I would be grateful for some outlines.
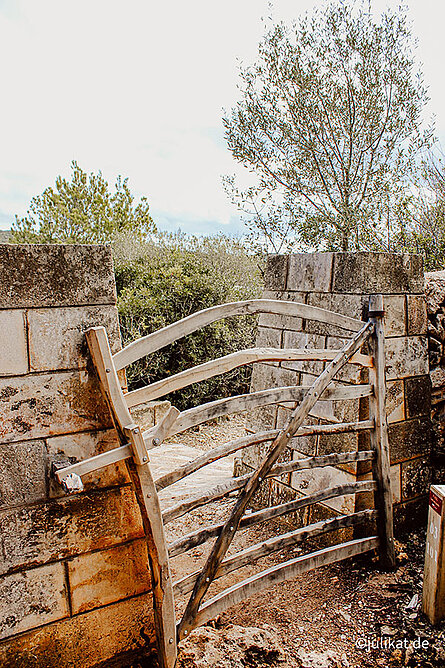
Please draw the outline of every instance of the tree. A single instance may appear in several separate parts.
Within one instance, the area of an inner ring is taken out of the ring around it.
[[[419,149],[431,140],[432,128],[422,131],[421,114],[427,98],[420,71],[414,69],[413,44],[407,21],[406,9],[385,13],[376,23],[362,2],[344,1],[332,3],[298,20],[289,28],[282,23],[272,27],[259,45],[259,58],[252,66],[240,69],[242,98],[223,120],[229,150],[253,175],[256,184],[245,190],[237,188],[233,177],[226,177],[225,185],[233,200],[246,213],[249,230],[276,251],[296,243],[302,248],[340,249],[387,248],[388,212],[392,211],[403,181]]]
[[[429,153],[423,158],[420,170],[411,193],[405,200],[403,209],[399,213],[399,233],[395,239],[399,250],[417,253],[423,256],[425,270],[436,270],[445,268],[445,156],[441,151],[437,153]]]
[[[262,281],[256,258],[238,241],[222,235],[215,237],[191,237],[180,234],[162,233],[148,242],[142,243],[127,236],[113,244],[120,327],[124,345],[202,309],[226,302],[261,297]],[[255,345],[256,316],[243,316],[225,319],[211,324],[138,361],[127,368],[127,379],[130,389],[135,389],[211,359]],[[181,409],[234,394],[241,394],[249,391],[251,367],[243,367],[182,389],[169,397],[176,406]]]
[[[113,194],[109,191],[109,187],[101,172],[87,175],[74,160],[71,164],[72,172],[71,182],[58,175],[55,184],[55,189],[49,187],[40,195],[33,198],[26,216],[20,220],[17,216],[12,228],[12,240],[18,243],[104,243],[112,241],[120,234],[129,233],[141,238],[145,238],[156,231],[156,227],[149,213],[149,206],[146,197],[142,197],[137,205],[128,185],[128,179],[117,178]]]

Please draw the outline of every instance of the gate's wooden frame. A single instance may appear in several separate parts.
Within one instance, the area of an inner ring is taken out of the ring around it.
[[[222,305],[199,312],[141,339],[112,356],[104,327],[95,327],[86,332],[89,349],[121,443],[120,447],[57,471],[56,476],[66,490],[85,473],[122,460],[126,461],[141,512],[147,540],[152,579],[154,611],[160,668],[173,668],[177,654],[177,642],[196,627],[254,593],[303,572],[378,548],[381,561],[385,567],[393,567],[395,562],[389,454],[385,407],[385,363],[382,295],[370,298],[368,322],[304,304],[271,300],[253,300]],[[117,373],[133,362],[206,325],[226,317],[253,313],[268,313],[312,319],[352,332],[353,336],[341,350],[295,350],[261,349],[246,350],[211,361],[134,391],[123,394]],[[142,433],[132,418],[128,408],[242,365],[265,360],[319,360],[330,362],[310,387],[281,387],[215,401],[181,412],[172,406],[158,424]],[[284,428],[250,435],[225,444],[154,480],[149,463],[149,450],[159,445],[168,437],[213,418],[283,401],[297,404]],[[374,480],[336,486],[293,501],[246,514],[248,505],[264,479],[291,471],[371,460]],[[238,529],[287,514],[305,506],[346,494],[365,492],[374,491],[375,508],[333,518],[274,537],[227,557],[227,551]],[[268,454],[253,474],[241,476],[161,511],[157,492],[212,462],[254,444],[271,442]],[[346,527],[353,527],[377,518],[377,535],[354,540],[281,563],[228,588],[204,603],[203,599],[213,581],[266,555],[323,533]],[[355,432],[369,430],[372,449],[368,451],[340,453],[302,459],[278,465],[278,459],[293,438],[303,435]],[[164,525],[192,509],[236,491],[241,490],[226,522],[205,527],[166,545]],[[304,425],[304,421],[319,400],[369,397],[370,419],[352,423]],[[168,560],[212,538],[216,540],[204,567],[172,584]],[[329,385],[338,371],[348,362],[369,368],[369,384],[342,386]],[[174,597],[192,592],[181,621],[176,627]],[[370,356],[359,352],[365,341],[369,342]]]

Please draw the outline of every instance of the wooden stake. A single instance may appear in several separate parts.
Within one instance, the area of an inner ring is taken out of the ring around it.
[[[369,318],[375,325],[374,333],[370,340],[370,344],[375,366],[369,370],[369,378],[374,387],[374,394],[370,399],[370,416],[375,422],[375,429],[370,431],[371,444],[377,454],[373,464],[373,476],[377,483],[377,490],[375,496],[375,506],[379,513],[377,527],[380,540],[379,545],[379,557],[384,568],[393,569],[396,564],[393,529],[393,517],[392,496],[390,480],[390,460],[386,411],[385,351],[384,346],[384,330],[383,325],[384,307],[382,294],[369,297]]]

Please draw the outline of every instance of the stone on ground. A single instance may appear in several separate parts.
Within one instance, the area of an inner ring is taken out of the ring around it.
[[[218,629],[207,626],[196,629],[188,638],[180,643],[176,668],[248,668],[253,667],[290,668],[290,664],[287,663],[284,651],[279,642],[277,634],[268,629],[253,627],[243,627],[234,625]]]

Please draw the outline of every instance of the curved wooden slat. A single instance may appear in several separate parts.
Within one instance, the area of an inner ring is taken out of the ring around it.
[[[371,450],[369,451],[348,452],[338,453],[334,453],[321,456],[309,457],[277,465],[270,470],[265,477],[275,477],[287,473],[316,468],[330,466],[337,466],[348,463],[364,461],[372,461],[375,457],[375,451]]]
[[[118,371],[144,356],[154,352],[187,335],[207,325],[227,317],[263,313],[300,317],[330,324],[352,332],[358,332],[363,325],[361,321],[320,308],[296,302],[288,302],[276,300],[257,299],[230,303],[216,306],[195,313],[181,320],[136,341],[131,343],[113,356],[114,365]]]
[[[311,388],[303,386],[289,386],[258,391],[253,393],[226,398],[207,403],[180,413],[173,429],[167,435],[172,436],[207,421],[225,415],[229,415],[280,402],[300,402]],[[355,385],[327,387],[317,401],[342,400],[349,400],[371,396],[373,392],[373,386],[369,384]],[[147,431],[144,435],[144,439],[148,438],[151,432]]]
[[[238,351],[204,363],[153,383],[129,392],[124,397],[129,408],[151,401],[188,386],[252,363],[271,361],[307,361],[311,360],[332,361],[338,354],[339,350],[326,350],[255,348]],[[372,357],[356,354],[347,362],[368,367],[372,367]]]
[[[217,460],[252,445],[273,440],[278,434],[280,430],[272,430],[265,432],[260,432],[231,441],[210,451],[205,453],[155,480],[156,487],[158,491],[171,485],[207,465],[212,463]],[[331,425],[309,425],[301,427],[293,437],[299,437],[316,434],[335,434],[362,431],[372,429],[374,425],[372,420],[348,423],[342,423]]]
[[[204,492],[187,498],[187,499],[165,509],[162,514],[163,521],[164,525],[192,510],[199,507],[216,500],[220,499],[234,491],[240,489],[246,482],[251,475],[244,475],[233,479],[227,482],[208,489]]]
[[[335,453],[327,455],[311,457],[293,461],[275,466],[265,475],[265,478],[275,477],[283,474],[321,467],[334,466],[352,462],[367,461],[374,459],[375,455],[375,451],[359,451],[361,452]],[[181,516],[187,512],[210,502],[220,499],[234,491],[243,487],[253,474],[249,473],[235,478],[228,482],[221,484],[209,489],[202,493],[189,497],[185,500],[165,509],[162,514],[164,525]]]
[[[204,604],[189,625],[193,628],[199,626],[222,613],[222,612],[257,593],[274,585],[297,576],[298,574],[368,552],[377,548],[379,543],[377,535],[367,538],[362,538],[344,543],[339,546],[328,547],[313,553],[293,559],[265,570],[225,590]],[[185,635],[179,632],[179,640]]]
[[[259,510],[247,515],[243,516],[239,524],[239,528],[245,528],[272,519],[283,516],[307,506],[336,497],[351,494],[373,491],[377,488],[374,481],[360,481],[332,487],[310,495],[293,501]],[[205,542],[211,538],[220,534],[224,524],[215,524],[206,527],[197,532],[192,532],[173,542],[168,545],[169,556],[174,557]]]
[[[155,480],[156,488],[159,491],[169,486],[209,464],[228,455],[255,444],[271,440],[279,433],[279,430],[269,430],[271,431],[257,433],[231,441],[209,451],[204,453],[198,457],[172,471],[167,473]]]
[[[378,513],[374,510],[365,510],[348,515],[336,517],[331,519],[321,521],[263,541],[224,559],[221,564],[214,579],[220,578],[259,559],[272,553],[295,545],[308,539],[322,534],[340,529],[359,525],[376,519]],[[174,593],[184,595],[192,590],[196,579],[200,571],[198,570],[173,583]]]

